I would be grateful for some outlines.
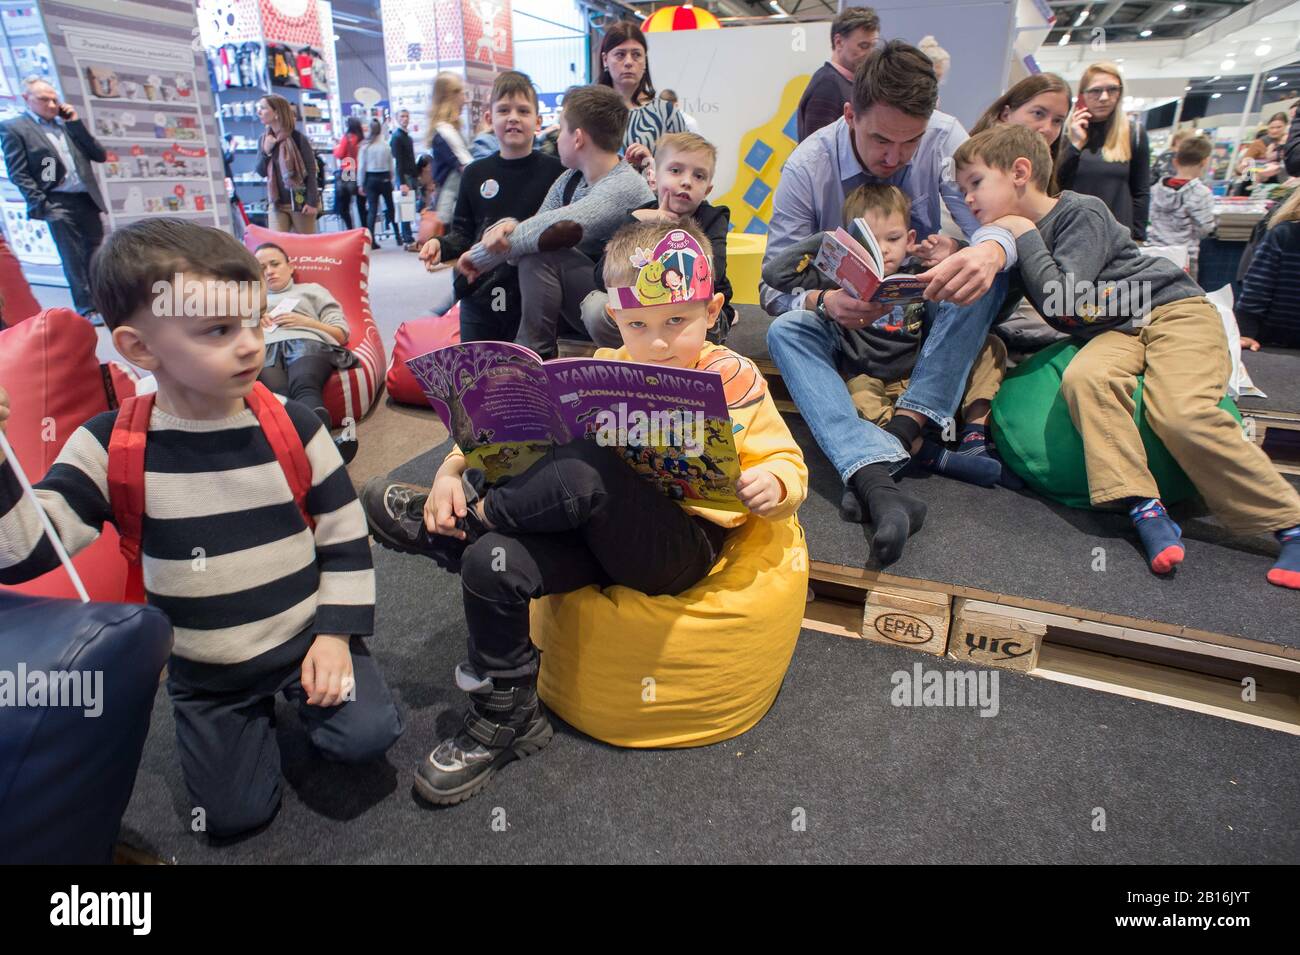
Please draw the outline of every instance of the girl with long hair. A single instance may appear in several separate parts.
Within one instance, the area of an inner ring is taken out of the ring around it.
[[[258,174],[267,177],[268,199],[268,226],[276,231],[309,234],[316,232],[316,221],[320,203],[316,156],[306,136],[297,129],[295,112],[288,100],[273,94],[262,97],[257,104],[257,116],[267,129],[259,142]]]
[[[1077,106],[1070,122],[1068,142],[1065,146],[1057,174],[1061,188],[1098,197],[1104,201],[1118,221],[1129,228],[1135,241],[1145,241],[1150,199],[1150,168],[1149,145],[1145,130],[1131,126],[1122,106],[1124,88],[1119,66],[1105,61],[1091,64],[1085,71],[1080,84],[1082,106]]]
[[[433,159],[433,179],[437,187],[436,212],[443,225],[451,226],[462,171],[473,159],[466,142],[461,119],[467,97],[463,79],[457,74],[444,71],[435,76],[432,103],[429,116],[430,142]]]
[[[372,248],[379,248],[375,229],[381,198],[385,204],[386,219],[398,245],[402,243],[396,227],[393,193],[393,157],[390,145],[383,133],[382,124],[377,119],[371,121],[368,133],[358,152],[358,173],[360,177],[361,195],[366,197],[368,211],[366,225],[371,234]]]

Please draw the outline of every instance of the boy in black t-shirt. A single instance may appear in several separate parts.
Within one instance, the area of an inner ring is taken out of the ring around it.
[[[557,158],[532,150],[537,125],[538,100],[529,77],[515,70],[499,74],[493,86],[490,107],[494,132],[501,146],[500,152],[471,163],[463,171],[451,229],[439,239],[430,239],[419,253],[430,272],[440,261],[451,261],[467,251],[492,224],[503,219],[523,220],[535,215],[553,182],[565,169]],[[520,320],[520,297],[517,267],[505,263],[470,282],[459,269],[452,284],[460,304],[461,341],[488,340],[514,341]]]

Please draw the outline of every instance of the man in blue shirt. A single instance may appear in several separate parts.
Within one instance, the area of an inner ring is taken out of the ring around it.
[[[104,237],[100,213],[107,210],[90,163],[106,161],[106,151],[86,129],[71,106],[60,103],[57,92],[47,81],[31,76],[24,81],[24,96],[28,111],[0,125],[0,137],[9,177],[26,201],[28,218],[46,220],[58,249],[77,311],[86,316],[94,311],[89,288],[89,261]]]
[[[868,515],[875,529],[871,552],[883,565],[898,559],[908,536],[920,528],[926,505],[900,490],[892,479],[918,447],[923,424],[932,421],[953,435],[952,421],[973,365],[1007,289],[1003,270],[1015,264],[1015,242],[1006,230],[978,225],[951,173],[951,155],[968,136],[956,119],[935,110],[938,86],[931,60],[916,48],[895,39],[867,58],[856,73],[853,97],[840,120],[821,129],[798,146],[785,165],[775,196],[764,263],[812,234],[841,227],[844,197],[864,182],[895,184],[911,198],[912,224],[921,240],[911,251],[927,267],[930,327],[907,389],[895,404],[895,415],[884,429],[859,417],[837,366],[843,350],[840,329],[864,329],[891,308],[858,301],[842,290],[784,293],[763,285],[760,290],[763,306],[777,317],[768,331],[768,348],[812,432],[851,493],[846,510]],[[941,199],[971,245],[940,235]]]

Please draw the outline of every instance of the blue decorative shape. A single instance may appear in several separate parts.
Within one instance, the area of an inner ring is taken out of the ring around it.
[[[767,234],[769,231],[767,223],[758,216],[753,216],[743,232],[751,234]]]
[[[772,191],[771,187],[761,180],[756,178],[749,188],[745,192],[742,198],[745,203],[755,210],[759,210]]]
[[[798,143],[797,120],[797,108],[792,114],[782,130],[783,134],[793,142]]]
[[[764,167],[774,152],[773,148],[761,140],[756,140],[744,159],[744,163],[756,173],[761,173]]]

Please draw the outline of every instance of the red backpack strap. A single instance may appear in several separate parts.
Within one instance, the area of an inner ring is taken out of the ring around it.
[[[260,382],[255,382],[252,391],[246,396],[246,400],[253,411],[286,477],[295,501],[308,527],[314,530],[316,523],[306,507],[306,497],[312,486],[312,470],[301,439],[287,411],[279,399]]]
[[[120,550],[128,565],[125,599],[129,602],[146,602],[142,578],[141,541],[142,521],[145,509],[144,455],[149,424],[155,396],[150,393],[128,398],[121,402],[108,447],[107,483],[110,502],[120,539]]]

